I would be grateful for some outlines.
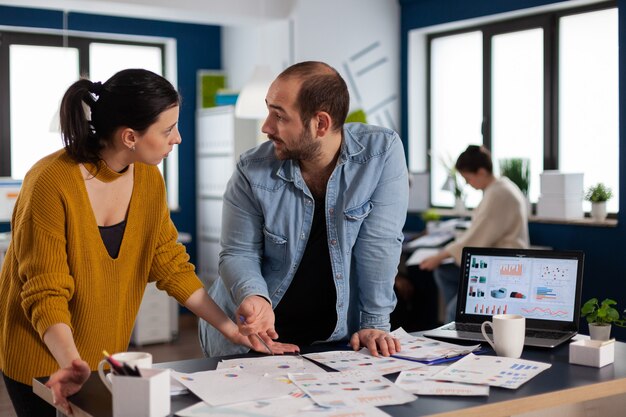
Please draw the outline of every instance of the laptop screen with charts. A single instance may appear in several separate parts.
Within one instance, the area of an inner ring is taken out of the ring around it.
[[[554,347],[568,340],[578,332],[584,256],[582,251],[567,251],[481,248],[465,247],[463,252],[455,321],[433,330],[424,332],[424,336],[473,341],[485,341],[479,329],[481,324],[496,314],[519,314],[526,317],[526,337],[525,344],[529,346]]]

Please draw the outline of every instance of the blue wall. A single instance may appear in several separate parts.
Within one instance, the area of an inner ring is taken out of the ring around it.
[[[531,244],[551,246],[556,249],[582,249],[586,254],[583,293],[583,301],[594,296],[601,298],[610,297],[616,299],[621,308],[626,307],[626,215],[626,146],[620,146],[619,152],[620,176],[620,205],[622,209],[618,216],[618,226],[614,228],[534,223],[530,225]],[[402,137],[408,138],[407,87],[407,46],[408,32],[413,29],[449,22],[560,2],[553,0],[509,0],[505,2],[498,0],[399,0],[401,7],[401,83],[403,116]],[[626,83],[620,82],[619,88],[620,124],[620,145],[626,136]],[[626,0],[619,0],[619,45],[626,45]],[[619,72],[620,80],[626,80],[626,49],[620,47],[619,56]],[[614,329],[614,335],[622,341],[626,340],[626,329]],[[406,224],[418,224],[413,218]],[[582,323],[582,331],[587,332],[586,325]]]
[[[196,70],[201,69],[221,69],[221,28],[217,26],[175,23],[162,21],[125,18],[77,13],[68,13],[68,29],[83,31],[166,37],[177,39],[177,57],[178,89],[183,98],[179,119],[179,129],[184,141],[179,146],[180,210],[171,214],[178,229],[192,234],[193,242],[187,246],[193,262],[196,258],[195,232],[196,218],[195,177],[195,114],[196,92]],[[59,11],[0,6],[0,25],[61,29],[63,25],[63,13]],[[0,231],[9,230],[7,223],[0,225]]]

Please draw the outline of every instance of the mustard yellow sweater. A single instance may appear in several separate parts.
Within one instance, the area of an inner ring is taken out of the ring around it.
[[[127,215],[127,222],[118,258],[112,259],[104,246],[79,167],[62,149],[42,159],[26,175],[12,218],[12,240],[8,249],[0,277],[0,368],[9,378],[31,385],[33,377],[46,376],[58,369],[58,365],[43,342],[42,337],[48,327],[56,323],[65,323],[72,329],[75,342],[81,356],[94,371],[102,357],[102,351],[116,352],[126,350],[146,284],[155,280],[159,289],[166,291],[182,303],[202,285],[196,275],[183,246],[177,242],[177,232],[168,212],[163,178],[156,167],[137,163],[134,167],[134,187]],[[113,181],[118,175],[103,165],[97,178],[105,182]]]

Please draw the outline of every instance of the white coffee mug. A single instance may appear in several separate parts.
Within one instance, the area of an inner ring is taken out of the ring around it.
[[[136,367],[139,368],[152,368],[152,354],[145,352],[120,352],[112,355],[110,357],[121,363],[125,363],[132,368]],[[104,358],[98,365],[98,373],[100,378],[106,387],[112,392],[112,384],[110,378],[107,378],[104,372],[104,366],[109,364]]]
[[[500,314],[492,316],[492,321],[486,321],[482,323],[481,328],[482,333],[487,341],[495,351],[498,356],[517,358],[521,356],[524,344],[525,334],[525,317],[514,314]],[[488,336],[486,330],[486,326],[491,326],[493,333],[493,342]]]

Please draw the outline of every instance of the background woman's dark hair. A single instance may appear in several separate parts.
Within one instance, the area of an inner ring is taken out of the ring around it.
[[[61,102],[60,115],[61,132],[65,148],[69,155],[78,162],[98,163],[100,152],[113,137],[114,132],[121,127],[129,127],[141,133],[155,122],[163,111],[180,104],[181,100],[177,91],[166,79],[152,72],[142,69],[126,69],[115,74],[103,84],[85,79],[78,80],[68,88]],[[91,112],[91,120],[87,117]]]
[[[332,67],[325,63],[316,61],[305,61],[293,65],[284,70],[278,77],[283,79],[292,77],[303,80],[296,101],[302,122],[306,127],[314,115],[320,111],[325,111],[331,116],[333,123],[332,130],[336,131],[342,129],[348,113],[350,100],[347,85],[338,72]]]
[[[489,150],[483,146],[473,145],[469,145],[466,150],[461,153],[458,158],[455,165],[456,170],[460,172],[465,172],[476,173],[480,168],[484,168],[488,173],[493,174],[493,165],[491,155]]]

